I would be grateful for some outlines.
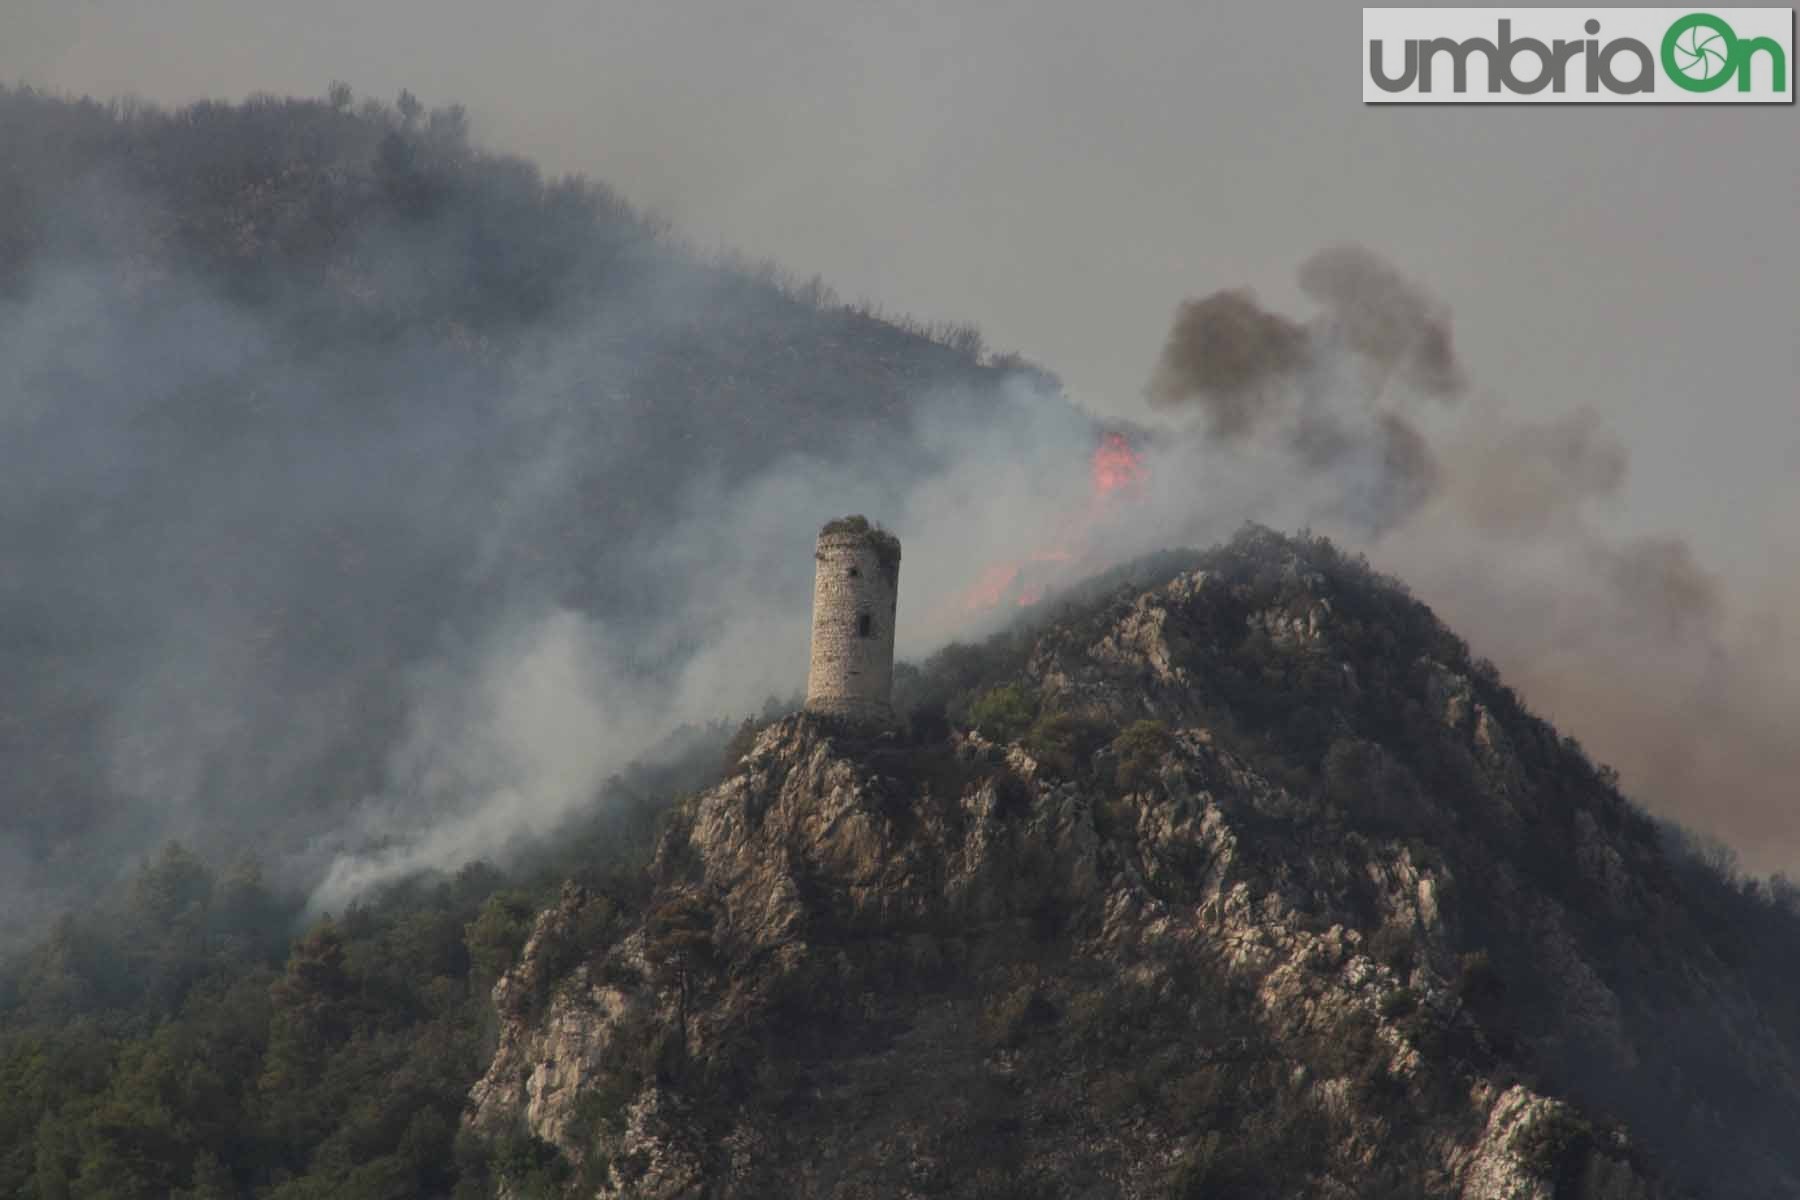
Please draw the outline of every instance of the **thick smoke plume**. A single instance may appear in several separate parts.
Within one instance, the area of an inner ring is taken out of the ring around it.
[[[276,103],[212,109],[122,132],[115,118],[16,96],[0,107],[0,157],[22,182],[6,202],[36,215],[0,252],[0,663],[7,686],[0,745],[12,769],[0,841],[0,940],[27,933],[60,904],[112,881],[170,836],[215,854],[255,848],[326,909],[413,871],[506,857],[594,803],[609,776],[668,747],[676,730],[742,718],[804,684],[814,532],[846,511],[875,515],[903,538],[901,654],[913,657],[1004,623],[1006,608],[969,611],[968,593],[995,564],[1026,562],[1067,579],[1144,551],[1221,540],[1247,519],[1333,531],[1408,580],[1540,707],[1625,771],[1625,786],[1656,808],[1725,837],[1771,868],[1800,853],[1781,782],[1800,775],[1791,730],[1800,699],[1778,668],[1784,626],[1718,585],[1688,546],[1611,537],[1601,517],[1626,480],[1625,452],[1592,415],[1533,424],[1469,403],[1443,306],[1365,250],[1326,250],[1300,269],[1315,312],[1290,318],[1235,290],[1183,304],[1149,389],[1154,408],[1194,428],[1136,438],[1144,461],[1125,497],[1096,504],[1091,465],[1101,430],[1038,372],[979,368],[945,345],[697,259],[592,185],[542,182],[527,165],[476,155],[450,110],[427,119]],[[87,167],[41,147],[106,147],[141,136],[160,148],[131,162],[171,165],[168,179],[138,178],[102,153]],[[278,151],[290,175],[257,174]],[[186,186],[236,190],[174,198]]]
[[[1656,812],[1724,838],[1759,870],[1790,869],[1800,854],[1800,814],[1793,801],[1800,749],[1784,731],[1800,726],[1800,682],[1782,664],[1794,662],[1791,629],[1782,622],[1798,597],[1790,579],[1759,594],[1729,593],[1695,548],[1675,537],[1627,537],[1608,531],[1608,508],[1626,484],[1630,463],[1622,442],[1588,409],[1547,420],[1511,419],[1492,402],[1446,404],[1468,394],[1444,306],[1367,250],[1336,247],[1303,263],[1298,282],[1320,309],[1305,320],[1267,311],[1241,290],[1182,303],[1147,391],[1153,405],[1201,418],[1184,451],[1212,470],[1262,474],[1250,506],[1261,521],[1330,530],[1405,579],[1536,707],[1622,772],[1624,788]]]
[[[946,336],[930,337],[680,247],[595,184],[542,181],[528,165],[471,150],[456,110],[421,115],[290,101],[201,107],[173,119],[0,92],[0,561],[1,748],[10,769],[0,821],[0,942],[26,935],[61,904],[110,885],[169,837],[219,858],[254,849],[281,879],[330,909],[412,871],[504,859],[595,803],[610,776],[669,749],[681,730],[738,720],[798,694],[805,677],[815,532],[824,520],[855,510],[878,516],[905,538],[903,654],[1000,621],[955,602],[986,563],[1086,501],[1094,425],[1032,372],[980,368]]]
[[[1378,534],[1405,519],[1437,491],[1439,462],[1410,411],[1420,399],[1453,400],[1463,389],[1463,371],[1454,354],[1448,315],[1426,293],[1370,253],[1356,247],[1337,247],[1315,254],[1300,267],[1299,283],[1320,309],[1305,323],[1267,310],[1246,290],[1225,290],[1181,304],[1146,392],[1152,405],[1166,410],[1198,406],[1211,439],[1225,449],[1272,443],[1308,470],[1353,479],[1341,516],[1366,533]]]
[[[1327,333],[1351,351],[1400,376],[1401,380],[1427,395],[1450,396],[1461,390],[1464,376],[1453,349],[1449,317],[1443,306],[1385,262],[1360,247],[1341,246],[1323,250],[1302,264],[1297,275],[1300,287],[1324,309]]]
[[[1171,406],[1197,399],[1205,406],[1214,437],[1232,439],[1249,435],[1259,423],[1271,393],[1308,362],[1307,333],[1301,325],[1263,309],[1248,290],[1229,290],[1182,302],[1148,391],[1152,404]]]

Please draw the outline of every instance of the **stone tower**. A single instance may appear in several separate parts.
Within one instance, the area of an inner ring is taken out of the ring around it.
[[[828,522],[821,530],[817,541],[815,587],[806,709],[817,714],[870,723],[890,723],[894,716],[890,703],[893,670],[898,574],[902,548],[897,538],[857,515]]]

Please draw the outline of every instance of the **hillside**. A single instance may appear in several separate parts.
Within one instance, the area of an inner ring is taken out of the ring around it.
[[[514,1162],[514,1193],[619,1196],[1409,1196],[1522,1197],[1775,1196],[1800,1188],[1800,1169],[1782,1135],[1800,1116],[1790,952],[1800,931],[1794,900],[1739,887],[1684,858],[1574,745],[1536,718],[1420,604],[1328,545],[1252,531],[1152,587],[1126,585],[988,650],[947,653],[919,679],[912,738],[863,739],[801,715],[764,727],[729,779],[676,807],[650,870],[655,886],[634,911],[606,893],[571,884],[496,989],[501,1045],[474,1092],[470,1128],[543,1148]]]
[[[696,559],[715,572],[740,555],[742,492],[798,463],[872,460],[858,474],[876,510],[944,454],[913,429],[926,396],[977,422],[1016,367],[982,365],[980,335],[969,327],[888,319],[772,268],[695,252],[598,182],[544,179],[531,163],[474,148],[456,107],[263,98],[170,110],[0,90],[0,354],[10,372],[0,462],[1,754],[10,770],[0,817],[0,947],[36,931],[65,898],[105,887],[170,836],[217,855],[274,847],[285,886],[311,887],[333,845],[369,808],[399,807],[407,825],[440,818],[397,769],[435,678],[473,692],[479,658],[540,614],[566,611],[658,652],[620,664],[622,674],[673,674],[721,619],[692,602]],[[805,597],[805,551],[793,555],[794,592]]]
[[[483,863],[401,884],[337,917],[307,922],[246,863],[221,871],[172,846],[141,871],[123,900],[66,920],[0,977],[0,1192],[25,1197],[315,1197],[661,1195],[1756,1197],[1789,1194],[1800,1171],[1782,1135],[1800,1113],[1792,973],[1800,916],[1792,891],[1738,880],[1674,829],[1658,829],[1399,586],[1324,543],[1251,529],[1217,551],[1163,554],[1090,580],[1011,631],[899,671],[906,731],[870,740],[801,716],[773,716],[662,769],[619,777],[553,849],[504,873]]]
[[[1228,529],[1194,457],[1154,460],[1070,402],[1049,373],[985,349],[972,327],[889,317],[773,267],[697,251],[607,188],[478,148],[460,108],[363,101],[336,87],[326,99],[203,103],[173,112],[0,89],[0,760],[0,1195],[40,1200],[735,1196],[1790,1197],[1800,1193],[1799,893],[1783,879],[1743,879],[1724,850],[1653,819],[1406,590],[1324,539],[1248,526],[1226,546],[1153,554],[1055,591],[1105,562]],[[819,520],[852,510],[909,518],[902,633],[1005,629],[895,669],[902,730],[876,738],[794,713]],[[1557,442],[1489,468],[1533,481],[1564,470]],[[1643,561],[1597,540],[1578,543],[1603,571]],[[1601,589],[1573,630],[1603,628],[1619,610]]]

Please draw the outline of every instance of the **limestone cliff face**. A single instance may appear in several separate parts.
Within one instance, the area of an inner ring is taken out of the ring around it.
[[[1209,723],[1200,652],[1224,618],[1322,672],[1349,703],[1376,684],[1332,657],[1333,598],[1303,579],[1300,603],[1234,613],[1217,580],[1195,571],[1040,636],[1020,676],[1050,710],[1139,732],[1068,758],[1032,738],[1004,746],[963,730],[932,746],[854,737],[806,715],[767,727],[731,777],[680,807],[659,849],[652,902],[636,915],[574,886],[540,920],[516,967],[496,986],[500,1047],[472,1097],[472,1126],[493,1134],[523,1130],[557,1147],[570,1165],[569,1194],[607,1197],[1429,1195],[1481,1200],[1664,1196],[1651,1149],[1540,1065],[1554,1058],[1606,1072],[1654,1055],[1594,932],[1683,921],[1650,843],[1621,828],[1602,800],[1565,797],[1576,881],[1559,894],[1526,861],[1547,798],[1512,744],[1540,735],[1507,727],[1484,682],[1425,655],[1404,666],[1423,718],[1467,756],[1475,793],[1444,798],[1352,737],[1333,742],[1334,772],[1382,794],[1376,823],[1348,816],[1334,787],[1279,782],[1230,749]],[[1717,964],[1687,956],[1671,985],[1688,1002],[1719,1005],[1718,1025],[1775,1080],[1793,1057]]]

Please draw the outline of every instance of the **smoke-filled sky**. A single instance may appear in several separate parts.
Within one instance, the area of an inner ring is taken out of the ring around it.
[[[1214,464],[1220,523],[1187,529],[1215,537],[1241,516],[1345,526],[1522,685],[1527,697],[1627,769],[1627,784],[1737,844],[1763,869],[1800,863],[1787,732],[1799,714],[1800,343],[1791,288],[1799,267],[1800,123],[1784,107],[1365,107],[1357,101],[1358,9],[1334,6],[1024,3],[577,4],[562,0],[278,4],[240,0],[3,0],[0,79],[99,96],[134,94],[167,104],[262,91],[318,96],[334,78],[384,100],[409,87],[428,104],[467,104],[480,142],[603,179],[705,245],[724,243],[901,311],[977,322],[994,345],[1043,360],[1091,410],[1180,426],[1239,457]],[[591,679],[554,680],[570,656],[609,660],[604,635],[552,610],[502,627],[467,654],[480,687],[437,691],[422,677],[410,728],[457,729],[461,714],[435,714],[440,693],[529,715],[539,694],[594,693]],[[1256,395],[1182,376],[1182,303],[1192,299],[1260,327],[1275,358],[1241,364],[1267,386]],[[1417,340],[1382,350],[1384,330],[1358,327],[1373,293]],[[952,489],[917,494],[895,522],[925,530]],[[1006,489],[984,476],[993,546],[1008,543]],[[774,484],[755,494],[772,521],[806,509]],[[1316,252],[1339,244],[1369,247],[1380,257],[1337,259]],[[938,549],[908,542],[910,572]],[[968,471],[990,471],[995,458],[968,454]],[[1017,458],[1022,493],[1037,460]]]
[[[267,92],[314,95],[336,78],[385,99],[407,86],[428,102],[469,105],[479,136],[559,170],[586,171],[666,214],[704,243],[717,239],[907,311],[978,321],[994,343],[1052,362],[1088,406],[1134,412],[1169,312],[1186,295],[1246,284],[1280,304],[1300,258],[1344,239],[1375,247],[1452,307],[1471,376],[1514,409],[1542,414],[1591,403],[1622,432],[1635,464],[1612,518],[1641,530],[1672,527],[1706,541],[1712,560],[1764,577],[1793,556],[1800,435],[1794,384],[1800,359],[1791,289],[1800,272],[1795,196],[1800,194],[1800,115],[1786,107],[1365,107],[1357,101],[1359,10],[1339,5],[1022,3],[671,0],[656,4],[388,0],[384,3],[5,0],[0,77],[99,95],[134,93],[163,102]]]

